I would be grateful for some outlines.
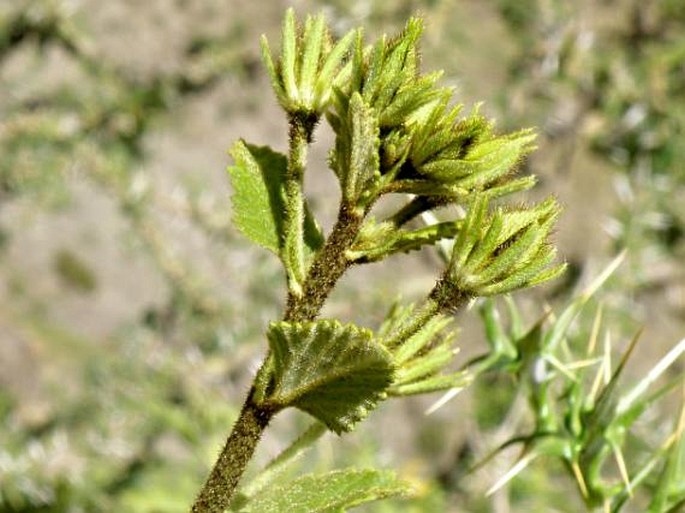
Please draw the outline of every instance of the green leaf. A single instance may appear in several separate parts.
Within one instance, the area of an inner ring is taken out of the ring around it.
[[[352,204],[356,204],[362,195],[369,187],[375,175],[379,173],[379,148],[380,144],[378,123],[374,110],[367,106],[359,93],[354,92],[348,102],[339,103],[337,107],[337,120],[335,115],[330,116],[332,124],[337,136],[331,164],[340,182],[344,200]]]
[[[387,44],[387,39],[385,33],[376,43],[373,48],[365,75],[363,87],[361,91],[364,99],[371,102],[376,93],[379,85],[384,63],[386,58]]]
[[[396,367],[395,378],[392,385],[388,390],[388,395],[394,396],[411,395],[463,387],[471,380],[468,372],[443,373],[457,352],[454,347],[455,331],[449,328],[450,317],[430,314],[430,310],[424,308],[416,309],[412,306],[402,308],[395,304],[378,331],[378,336],[391,353]],[[417,329],[406,329],[410,326],[417,326]]]
[[[410,495],[411,489],[407,483],[398,479],[393,472],[373,470],[347,469],[316,475],[312,474],[303,476],[285,485],[277,486],[262,492],[259,496],[249,502],[242,512],[247,513],[332,513],[345,510],[362,504],[390,497]]]
[[[296,78],[298,74],[297,63],[297,43],[298,39],[297,28],[293,9],[289,8],[286,12],[283,23],[282,36],[281,71],[283,78],[284,88],[289,98],[298,98],[298,93],[297,82]]]
[[[323,47],[326,36],[326,27],[323,15],[321,14],[313,18],[307,17],[302,44],[302,59],[299,84],[301,94],[314,94],[314,85]],[[315,98],[303,98],[304,103],[308,104],[313,102]]]
[[[378,123],[373,110],[367,107],[359,94],[355,92],[350,101],[349,117],[351,132],[349,167],[347,171],[345,193],[349,199],[357,199],[362,193],[379,168],[378,152],[380,143]]]
[[[474,246],[482,235],[484,218],[487,211],[487,202],[482,194],[474,197],[470,206],[466,217],[464,221],[464,225],[455,241],[452,254],[450,266],[459,268],[464,267]]]
[[[228,167],[234,192],[233,199],[234,221],[240,231],[254,242],[279,255],[283,230],[284,210],[283,185],[288,161],[285,156],[272,150],[268,147],[260,147],[247,144],[242,140],[235,143],[230,152],[236,165]]]
[[[551,199],[536,206],[510,213],[501,209],[486,217],[487,205],[486,195],[478,195],[474,199],[454,245],[449,271],[451,279],[460,289],[479,296],[495,295],[533,286],[556,277],[565,269],[564,265],[550,267],[556,255],[556,249],[549,241],[549,235],[560,212],[558,205]]]
[[[396,396],[404,396],[425,394],[454,389],[461,389],[467,386],[472,382],[473,378],[467,371],[458,371],[452,373],[431,375],[421,379],[403,384],[396,384],[389,390],[389,394]]]
[[[426,322],[422,329],[410,337],[401,344],[397,348],[393,348],[394,357],[397,364],[403,364],[416,356],[422,357],[441,346],[448,349],[448,353],[452,353],[451,347],[453,339],[454,332],[447,332],[446,329],[450,323],[449,317],[441,315],[437,315]]]
[[[349,431],[383,398],[386,388],[392,383],[394,371],[391,356],[385,348],[373,340],[371,331],[350,324],[344,325],[334,320],[323,320],[314,322],[298,323],[279,322],[271,324],[267,334],[273,360],[272,387],[264,402],[277,409],[294,406],[312,415],[337,433]]]
[[[288,98],[284,89],[278,72],[274,63],[268,41],[265,35],[262,35],[260,40],[262,60],[268,72],[273,89],[280,104],[285,107],[288,102]]]
[[[336,44],[327,56],[325,62],[322,67],[316,78],[315,93],[318,103],[316,106],[318,110],[322,110],[326,106],[331,95],[333,85],[336,81],[338,77],[335,75],[340,73],[340,66],[344,56],[347,54],[360,32],[359,30],[352,30],[336,43]]]
[[[482,143],[474,147],[469,153],[465,160],[478,163],[481,170],[464,179],[459,180],[459,185],[465,188],[484,187],[512,171],[515,165],[521,158],[534,149],[533,142],[537,135],[527,129],[518,133],[496,138]]]
[[[415,113],[422,107],[449,94],[449,90],[442,88],[436,88],[435,84],[442,75],[442,72],[435,72],[419,78],[408,86],[403,87],[398,90],[392,101],[383,111],[380,117],[380,126],[384,128],[399,126],[409,120],[411,116]]]
[[[489,346],[489,353],[485,359],[474,362],[474,373],[479,373],[497,365],[501,365],[516,361],[519,356],[519,352],[514,342],[514,336],[506,331],[503,325],[503,321],[493,299],[487,297],[480,306],[479,311],[485,330],[486,339]],[[524,334],[520,334],[518,338],[522,338]]]
[[[240,231],[254,242],[280,256],[284,225],[285,199],[284,183],[287,166],[287,157],[266,146],[255,146],[240,140],[229,151],[236,164],[228,168],[234,192],[232,198],[235,224]],[[306,205],[304,227],[305,244],[312,253],[323,245],[323,235]]]
[[[303,228],[304,230],[305,257],[307,264],[312,258],[314,253],[323,246],[325,239],[320,226],[319,225],[306,202],[305,201],[304,208],[305,215]]]

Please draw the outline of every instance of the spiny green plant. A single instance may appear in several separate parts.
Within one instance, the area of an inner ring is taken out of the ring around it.
[[[631,341],[616,365],[612,365],[612,344],[609,330],[602,326],[602,304],[598,306],[592,326],[586,337],[571,334],[570,327],[591,297],[623,260],[623,253],[556,316],[550,313],[525,330],[514,301],[508,301],[509,327],[503,320],[497,307],[490,298],[480,308],[490,349],[486,354],[473,360],[468,366],[476,377],[488,373],[500,373],[515,377],[515,393],[527,399],[529,424],[524,433],[515,432],[493,452],[477,464],[479,468],[504,449],[520,445],[521,451],[514,465],[489,490],[488,495],[502,488],[536,460],[559,461],[577,487],[580,496],[588,511],[599,510],[614,513],[626,510],[659,513],[681,511],[685,503],[684,448],[685,410],[682,406],[680,415],[671,415],[672,431],[664,431],[664,425],[653,431],[645,415],[670,392],[683,386],[682,373],[663,383],[658,382],[685,352],[685,339],[681,340],[631,386],[625,382],[626,367],[639,339],[639,333]]]
[[[284,18],[280,54],[275,58],[265,37],[262,41],[263,57],[275,94],[289,122],[288,155],[240,140],[230,149],[235,164],[229,168],[233,189],[234,223],[245,236],[279,256],[287,278],[287,303],[281,320],[272,322],[267,329],[268,352],[252,384],[234,428],[192,508],[193,512],[221,512],[230,506],[238,511],[340,511],[360,503],[408,492],[407,485],[383,471],[350,469],[321,476],[304,476],[290,483],[256,493],[254,484],[236,495],[236,487],[265,429],[276,414],[294,406],[322,423],[314,431],[349,432],[385,399],[464,387],[470,379],[469,372],[447,372],[454,353],[448,316],[474,300],[536,285],[560,275],[565,265],[554,264],[556,250],[548,239],[561,209],[552,198],[535,205],[490,208],[491,200],[532,188],[535,178],[516,176],[518,162],[533,149],[535,134],[529,130],[500,135],[495,132],[493,123],[476,108],[462,116],[462,105],[450,106],[453,90],[438,85],[440,73],[421,73],[418,46],[423,24],[419,18],[410,18],[401,34],[365,46],[361,30],[353,30],[335,42],[323,16],[310,16],[300,25],[291,9]],[[444,240],[454,241],[447,265],[423,301],[414,307],[395,308],[377,332],[335,319],[320,319],[321,308],[342,275],[351,267],[430,246]],[[303,180],[307,167],[307,152],[317,125],[325,117],[336,137],[328,161],[341,187],[337,219],[328,236],[324,236],[304,195]],[[414,221],[422,215],[457,205],[466,215],[417,227]],[[389,194],[404,200],[393,213],[376,218],[372,207]]]

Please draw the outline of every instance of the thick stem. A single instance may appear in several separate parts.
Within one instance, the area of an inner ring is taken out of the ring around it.
[[[341,276],[350,265],[346,253],[358,234],[364,218],[353,208],[342,203],[337,221],[324,246],[320,251],[310,267],[301,296],[289,293],[284,320],[300,322],[313,320],[317,317],[326,299]]]
[[[234,492],[243,473],[254,452],[263,432],[275,412],[263,409],[254,404],[252,400],[252,392],[250,392],[241,412],[225,445],[207,480],[192,507],[191,513],[223,513],[228,507]]]

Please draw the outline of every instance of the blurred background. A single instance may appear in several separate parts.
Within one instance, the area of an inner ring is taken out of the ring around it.
[[[644,330],[628,374],[639,376],[685,334],[685,4],[680,0],[373,0],[266,2],[234,0],[0,0],[0,513],[120,511],[145,513],[185,511],[227,434],[263,352],[265,324],[281,315],[285,282],[276,258],[244,240],[231,225],[226,150],[239,137],[285,150],[287,128],[260,63],[258,38],[264,32],[277,48],[283,11],[291,4],[300,15],[323,10],[339,34],[362,24],[368,39],[401,29],[409,14],[424,15],[423,69],[445,69],[443,83],[456,86],[456,98],[468,108],[478,101],[502,131],[531,126],[539,128],[539,148],[523,169],[541,177],[533,197],[555,194],[566,208],[556,237],[571,271],[551,287],[515,297],[529,323],[579,289],[625,247],[627,260],[599,295],[618,351],[641,326]],[[507,425],[502,414],[508,383],[495,380],[475,385],[431,416],[421,414],[436,397],[387,403],[352,435],[325,437],[298,472],[352,465],[388,466],[418,484],[416,500],[369,506],[365,511],[454,512],[582,511],[573,482],[543,463],[533,466],[507,490],[486,499],[484,492],[512,464],[512,457],[467,475],[465,462],[488,453]],[[442,265],[436,255],[426,251],[348,273],[324,313],[376,328],[395,297],[417,300],[429,289]],[[322,125],[312,152],[307,187],[324,227],[331,227],[339,191],[325,161],[332,134]],[[305,415],[289,412],[276,418],[257,454],[257,465],[268,461],[308,424]],[[475,309],[460,316],[459,363],[484,350],[482,324]],[[670,422],[677,408],[652,413],[652,418]],[[593,317],[576,328],[587,331]]]

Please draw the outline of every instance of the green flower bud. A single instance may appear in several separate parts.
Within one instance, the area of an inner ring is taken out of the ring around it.
[[[560,212],[559,204],[552,198],[532,207],[513,210],[498,209],[488,216],[486,196],[480,194],[473,202],[455,243],[442,288],[442,297],[437,298],[447,307],[457,299],[461,302],[467,297],[490,296],[536,285],[557,277],[565,268],[565,264],[553,265],[557,250],[548,240]]]
[[[350,31],[333,46],[330,33],[321,14],[315,17],[307,16],[303,27],[298,26],[292,9],[287,10],[283,24],[281,57],[274,63],[266,36],[262,36],[261,43],[263,60],[269,73],[274,91],[281,106],[291,116],[318,117],[323,113],[331,97],[332,86],[340,70],[342,62],[355,39],[356,31]]]

